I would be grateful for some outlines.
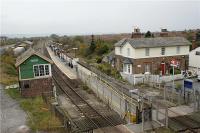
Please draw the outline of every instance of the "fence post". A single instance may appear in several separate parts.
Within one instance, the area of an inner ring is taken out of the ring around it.
[[[165,120],[166,128],[168,128],[168,108],[166,104],[165,113]]]

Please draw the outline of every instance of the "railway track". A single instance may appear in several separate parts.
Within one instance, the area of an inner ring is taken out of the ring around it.
[[[102,115],[102,111],[99,112],[93,107],[81,96],[77,93],[78,86],[79,82],[76,80],[72,80],[65,75],[56,65],[53,65],[52,69],[53,71],[53,79],[58,87],[66,94],[74,105],[78,108],[80,113],[84,115],[82,116],[86,119],[79,121],[73,121],[73,122],[79,130],[84,132],[86,131],[90,131],[98,128],[111,126],[114,127],[114,131],[117,133],[122,132],[117,128],[113,126],[115,126],[124,123],[124,122],[116,112],[113,115],[110,110],[106,110],[107,113],[103,113]],[[51,58],[46,48],[44,49],[45,51],[44,52],[47,57]]]
[[[73,81],[70,79],[65,75],[54,65],[53,66],[53,78],[58,87],[69,97],[72,102],[79,110],[83,115],[84,119],[84,121],[80,122],[81,121],[76,121],[75,123],[78,127],[87,131],[87,130],[91,130],[103,127],[112,126],[112,127],[123,123],[124,122],[120,119],[118,114],[117,113],[112,114],[110,111],[106,110],[102,113],[102,112],[103,111],[99,112],[93,107],[81,96],[77,92],[75,87],[76,82],[74,79]]]

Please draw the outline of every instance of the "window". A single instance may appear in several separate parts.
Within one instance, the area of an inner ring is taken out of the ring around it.
[[[127,71],[128,69],[128,73],[131,73],[130,66],[130,64],[126,65],[128,66]]]
[[[130,48],[127,48],[127,56],[130,56]]]
[[[38,66],[34,66],[34,74],[35,76],[39,76],[39,67]]]
[[[123,64],[123,72],[126,72],[126,64]]]
[[[24,84],[24,88],[26,89],[29,88],[29,84]]]
[[[34,75],[35,77],[44,76],[50,75],[50,70],[49,65],[36,65],[33,67],[34,71]]]
[[[176,53],[179,54],[180,54],[180,46],[177,46],[176,49]]]
[[[45,75],[44,72],[44,65],[39,65],[39,68],[40,76],[44,76]]]
[[[45,65],[45,75],[49,75],[49,65]]]
[[[130,64],[123,64],[123,72],[129,74],[133,73],[132,72],[132,65]]]
[[[120,54],[122,54],[122,48],[120,46]]]
[[[162,47],[161,50],[161,55],[165,55],[165,47]]]
[[[145,55],[148,56],[149,56],[149,48],[145,48]]]
[[[196,55],[200,55],[200,51],[196,51]]]
[[[145,72],[150,72],[150,66],[151,65],[147,64],[145,66]]]

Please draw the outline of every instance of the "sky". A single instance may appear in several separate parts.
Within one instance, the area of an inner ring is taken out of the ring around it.
[[[123,0],[0,0],[1,16],[1,27],[0,25],[1,34],[6,35],[14,35],[18,34],[29,35],[49,35],[53,33],[60,35],[72,35],[95,34],[129,33],[132,32],[134,27],[139,27],[143,33],[148,30],[153,31],[160,31],[161,28],[166,28],[169,30],[178,30],[193,29],[200,28],[200,0],[178,0],[174,1],[170,0]]]

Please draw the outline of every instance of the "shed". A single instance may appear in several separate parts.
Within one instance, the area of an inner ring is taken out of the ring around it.
[[[38,52],[37,52],[31,48],[30,48],[20,56],[17,58],[15,66],[17,67],[19,78],[20,91],[22,95],[22,96],[29,97],[33,97],[39,95],[40,95],[44,92],[47,92],[52,91],[52,76],[51,67],[53,63],[53,61],[48,58],[40,53]]]

